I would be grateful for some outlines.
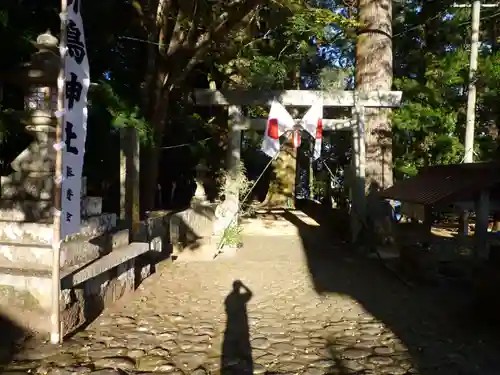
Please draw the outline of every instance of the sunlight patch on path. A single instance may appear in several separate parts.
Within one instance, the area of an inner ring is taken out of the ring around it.
[[[260,213],[258,212],[257,218],[245,218],[241,220],[244,235],[282,236],[298,236],[299,234],[298,228],[292,223],[287,220],[282,216],[285,210],[273,210]],[[303,223],[309,226],[315,227],[319,227],[320,224],[303,212],[298,210],[287,210],[286,212],[294,216]]]

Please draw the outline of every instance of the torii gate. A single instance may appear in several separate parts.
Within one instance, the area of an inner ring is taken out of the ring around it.
[[[265,130],[267,119],[249,119],[242,115],[241,106],[261,105],[270,106],[275,99],[285,106],[302,107],[311,106],[320,101],[324,107],[351,107],[352,115],[350,120],[326,119],[322,121],[324,131],[333,130],[350,129],[353,133],[353,157],[352,162],[355,173],[355,182],[351,187],[351,192],[353,208],[351,218],[353,240],[356,238],[361,228],[360,217],[364,219],[366,212],[365,189],[365,172],[366,156],[365,152],[364,113],[364,108],[395,108],[400,106],[402,95],[401,91],[374,91],[370,92],[342,91],[289,90],[277,91],[196,89],[195,94],[196,105],[205,106],[228,106],[229,118],[228,174],[234,183],[237,177],[237,169],[240,162],[242,131],[250,129]],[[225,197],[239,206],[238,188],[228,190],[235,192]]]

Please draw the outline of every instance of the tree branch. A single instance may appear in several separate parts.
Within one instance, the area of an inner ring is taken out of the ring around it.
[[[220,40],[227,36],[237,26],[242,23],[248,23],[252,18],[252,13],[266,0],[250,0],[242,2],[236,2],[227,8],[225,12],[219,17],[219,22],[207,32],[199,37],[194,48],[189,48],[189,44],[185,43],[172,52],[168,57],[168,61],[175,61],[176,58],[187,57],[187,63],[182,65],[182,73],[170,75],[171,79],[170,82],[165,81],[164,85],[175,85],[184,80],[193,68],[203,57],[208,51],[212,43]]]
[[[156,19],[156,23],[159,28],[160,32],[159,37],[159,51],[162,56],[166,56],[171,47],[170,46],[172,40],[175,33],[175,30],[178,26],[179,8],[177,0],[160,0],[158,7]]]
[[[200,8],[201,8],[198,4],[198,0],[193,0],[192,20],[190,29],[187,35],[186,42],[187,40],[187,42],[191,49],[195,46],[197,33],[198,26],[198,22],[200,17]]]

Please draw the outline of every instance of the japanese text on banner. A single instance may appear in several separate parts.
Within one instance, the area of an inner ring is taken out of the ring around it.
[[[63,138],[64,146],[62,150],[61,216],[61,239],[80,232],[81,220],[81,203],[82,177],[85,148],[87,120],[87,94],[90,83],[89,66],[85,42],[80,0],[68,0],[66,47],[64,58],[65,79],[64,86],[64,109]]]

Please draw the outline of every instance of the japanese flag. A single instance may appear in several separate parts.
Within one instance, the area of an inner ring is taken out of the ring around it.
[[[294,121],[292,117],[288,112],[283,105],[276,101],[273,101],[270,110],[262,145],[262,151],[273,159],[280,151],[280,146],[279,139],[282,134],[288,130],[293,129]]]
[[[313,157],[314,160],[319,158],[321,153],[322,143],[323,124],[322,123],[323,112],[323,108],[322,104],[315,104],[307,111],[302,120],[304,130],[308,132],[315,140],[314,150]]]

